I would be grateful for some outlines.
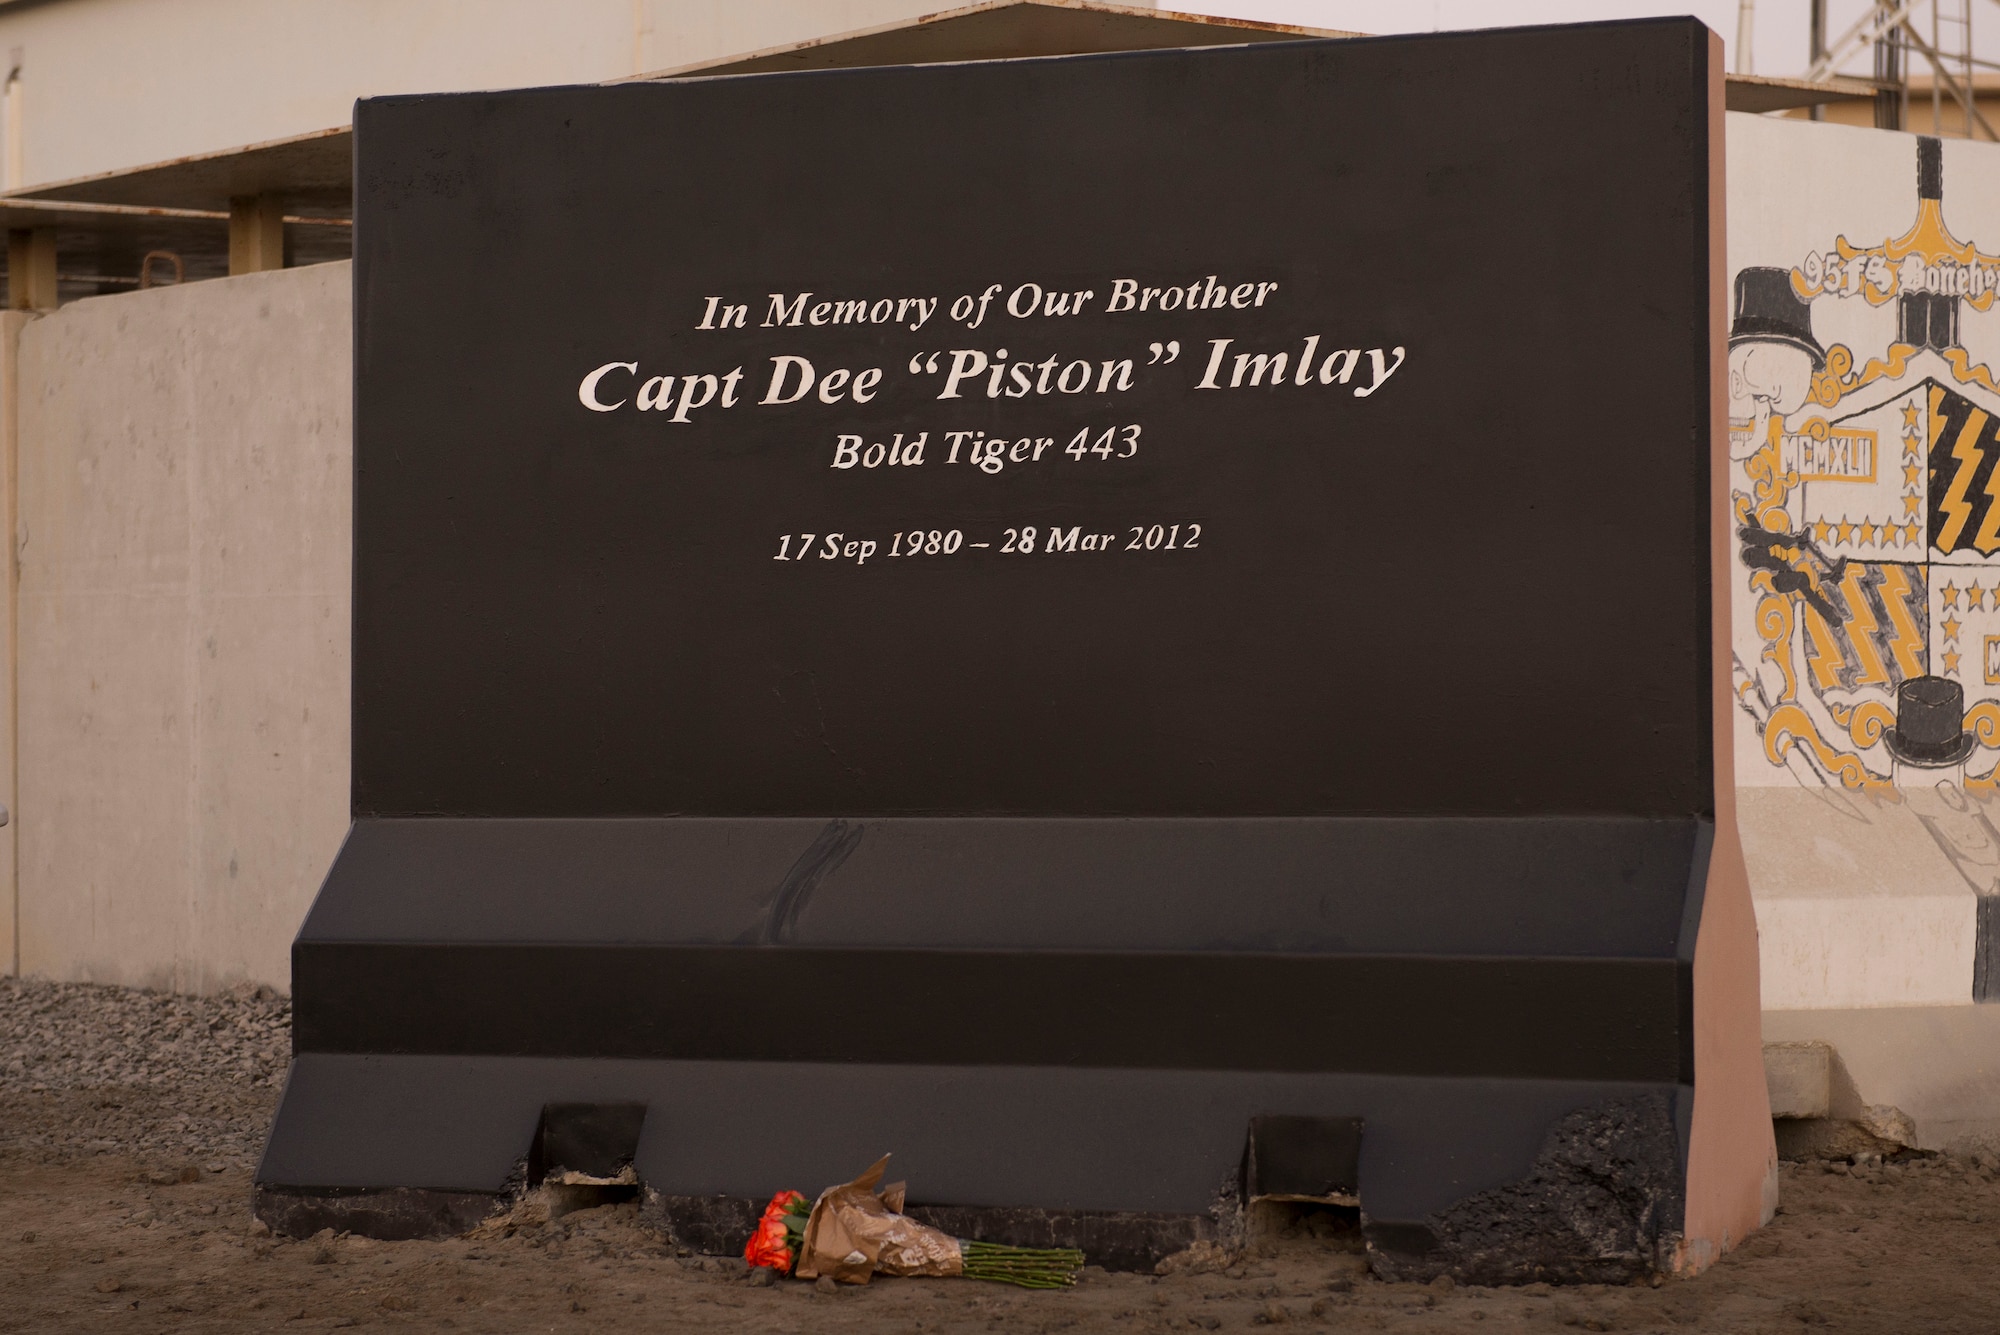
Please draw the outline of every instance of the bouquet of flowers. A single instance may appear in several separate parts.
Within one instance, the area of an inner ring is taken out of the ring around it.
[[[852,1182],[827,1189],[808,1210],[803,1195],[791,1190],[774,1195],[744,1252],[748,1262],[811,1280],[825,1274],[839,1282],[863,1284],[876,1273],[910,1276],[960,1276],[1035,1288],[1058,1288],[1072,1285],[1085,1259],[1080,1251],[1068,1248],[1032,1249],[958,1239],[902,1215],[906,1186],[901,1182],[876,1190],[889,1160],[886,1156]]]
[[[777,1193],[767,1206],[745,1249],[745,1258],[751,1266],[774,1269],[782,1274],[790,1272],[798,1256],[810,1210],[807,1200],[800,1192],[787,1190]]]

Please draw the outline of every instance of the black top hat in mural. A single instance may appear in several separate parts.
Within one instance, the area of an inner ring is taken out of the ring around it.
[[[1777,341],[1797,347],[1811,354],[1816,371],[1825,367],[1825,352],[1812,334],[1809,303],[1797,295],[1788,270],[1775,267],[1748,267],[1737,272],[1734,289],[1735,314],[1728,341],[1732,348],[1745,341]]]
[[[1903,763],[1924,768],[1941,768],[1956,765],[1968,757],[1975,743],[1971,733],[1964,731],[1964,693],[1961,684],[1940,676],[1920,676],[1903,681],[1897,691],[1896,725],[1886,734],[1885,743],[1892,756]]]

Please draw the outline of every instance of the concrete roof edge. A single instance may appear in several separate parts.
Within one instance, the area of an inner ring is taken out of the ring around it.
[[[837,33],[709,59],[606,81],[610,85],[685,77],[734,66],[947,21],[1014,8],[1029,7],[1066,10],[1267,34],[1281,34],[1302,38],[1355,38],[1363,33],[1112,3],[1101,0],[978,0],[969,4]]]
[[[1872,99],[1877,93],[1872,82],[1842,78],[1818,81],[1768,76],[1729,74],[1725,76],[1726,107],[1731,111],[1764,114],[1829,104]]]
[[[295,135],[187,155],[58,181],[27,186],[0,193],[0,200],[45,198],[60,199],[68,192],[139,173],[238,157],[254,152],[284,148],[352,133],[352,125],[342,125]]]
[[[1796,78],[1747,74],[1729,73],[1724,76],[1727,83],[1830,93],[1843,97],[1872,97],[1877,90],[1873,82],[1841,76],[1819,81],[1812,81]]]

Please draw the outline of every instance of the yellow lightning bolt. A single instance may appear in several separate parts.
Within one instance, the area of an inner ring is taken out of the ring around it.
[[[1888,565],[1883,568],[1883,601],[1895,633],[1889,640],[1888,647],[1904,679],[1925,675],[1917,653],[1923,646],[1923,640],[1911,614],[1912,594],[1908,573],[1902,566]]]
[[[1843,656],[1837,641],[1827,622],[1815,608],[1806,603],[1804,610],[1809,642],[1808,663],[1821,691],[1840,687],[1839,671],[1843,664]]]
[[[1956,549],[1958,540],[1970,518],[1972,508],[1965,496],[1973,475],[1983,456],[1976,443],[1989,417],[1983,409],[1973,409],[1951,448],[1951,456],[1960,463],[1939,507],[1948,517],[1939,535],[1937,545],[1941,551],[1950,552]],[[1942,391],[1934,388],[1932,392],[1933,405],[1941,398]]]
[[[1991,555],[1996,549],[2000,549],[2000,467],[1996,467],[1989,475],[1984,489],[1989,498],[1987,510],[1974,539],[1974,547],[1984,555]]]
[[[1861,582],[1865,567],[1858,563],[1849,565],[1841,586],[1850,610],[1847,632],[1860,666],[1855,685],[1886,684],[1889,680],[1888,672],[1875,646],[1873,636],[1879,627],[1869,606]]]

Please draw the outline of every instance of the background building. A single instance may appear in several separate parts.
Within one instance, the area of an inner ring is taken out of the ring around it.
[[[354,99],[388,93],[599,82],[910,18],[937,8],[910,0],[750,0],[698,5],[668,0],[299,0],[274,5],[260,0],[73,0],[29,4],[0,4],[0,48],[9,62],[0,134],[6,144],[0,188],[12,191],[349,124]]]

